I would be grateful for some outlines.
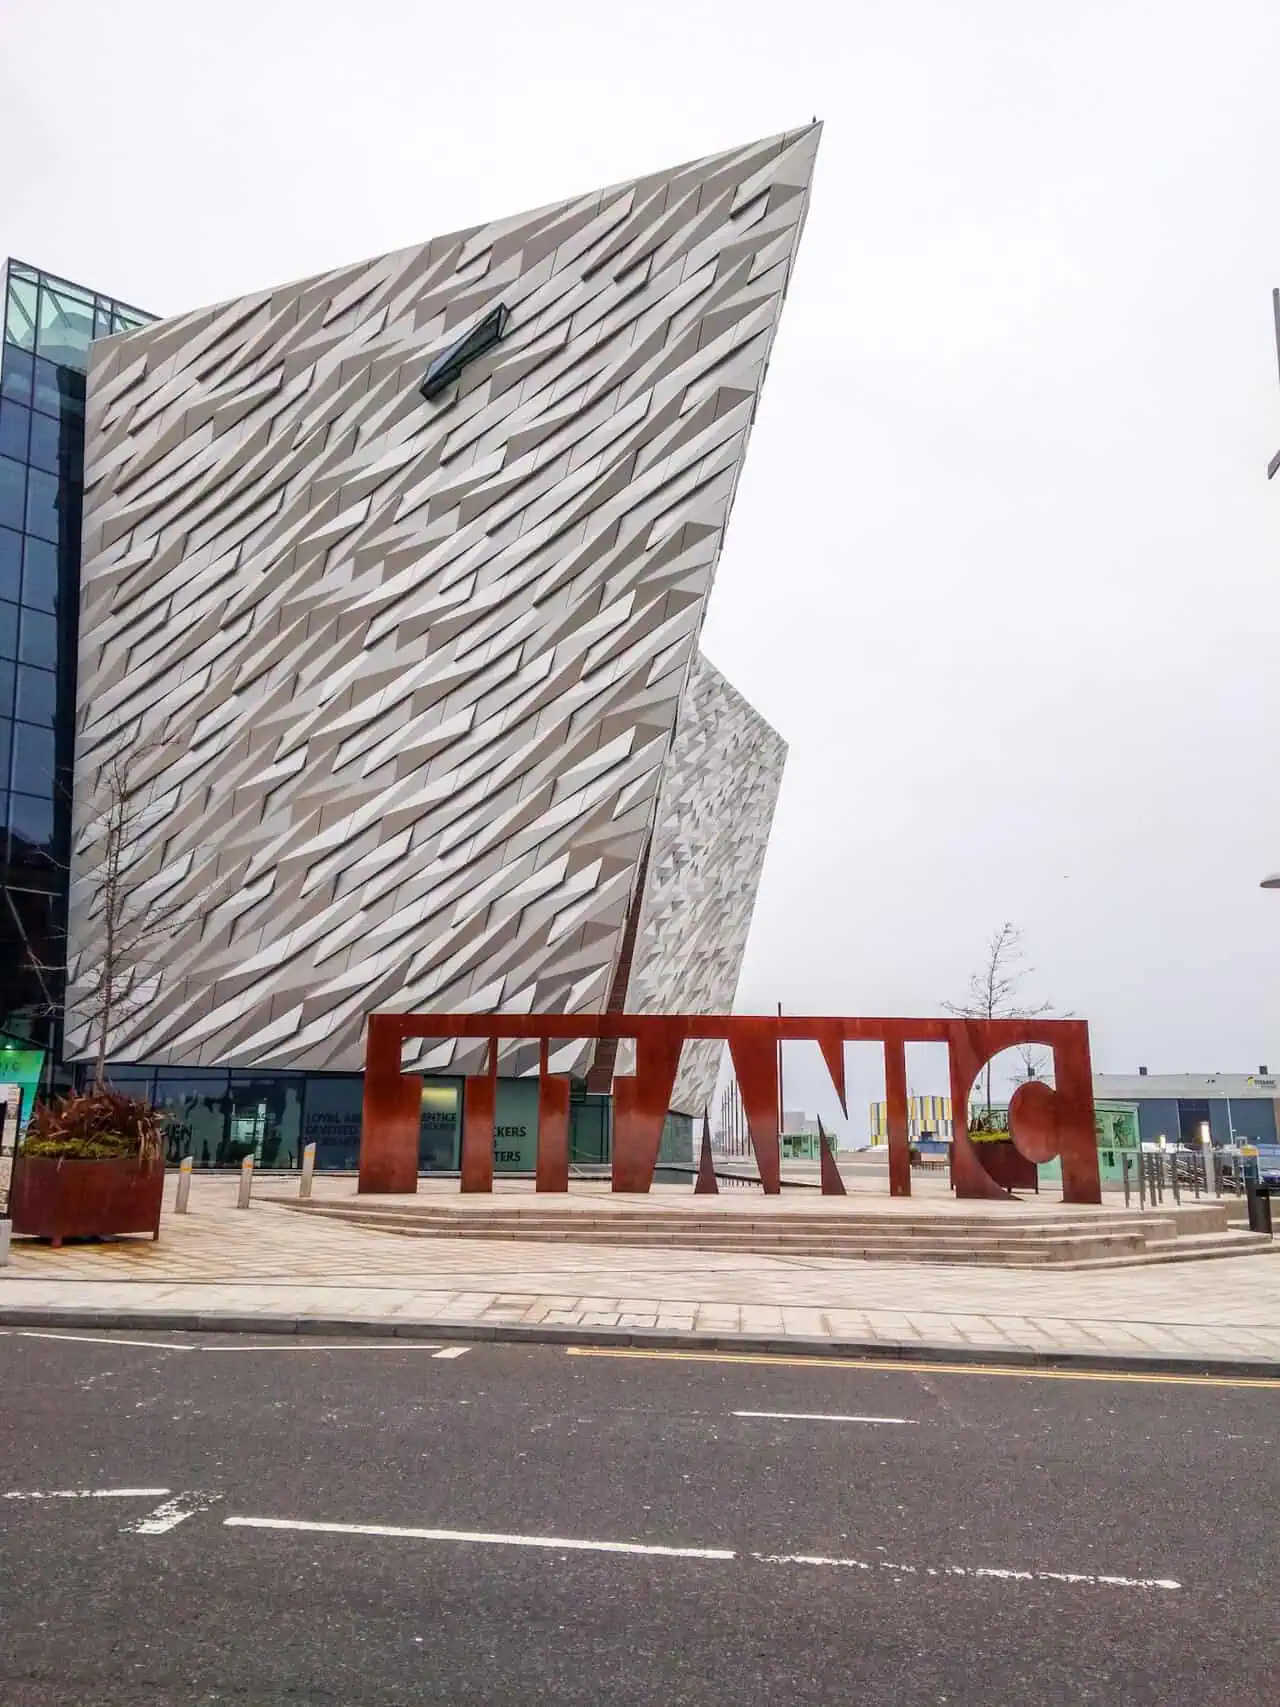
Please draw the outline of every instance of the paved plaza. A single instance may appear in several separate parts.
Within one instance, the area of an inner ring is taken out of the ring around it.
[[[815,1257],[482,1239],[412,1238],[301,1215],[271,1197],[296,1197],[296,1182],[261,1180],[249,1210],[237,1210],[234,1178],[196,1178],[188,1216],[165,1215],[160,1242],[136,1240],[61,1248],[15,1241],[10,1265],[0,1271],[0,1315],[21,1311],[136,1313],[154,1321],[170,1314],[343,1321],[384,1325],[435,1324],[460,1332],[498,1328],[609,1330],[859,1343],[873,1349],[950,1351],[1253,1360],[1280,1366],[1280,1255],[1273,1253],[1118,1270],[1070,1273],[857,1261]],[[322,1180],[317,1195],[349,1195],[351,1180]],[[648,1201],[693,1204],[688,1190],[654,1193]],[[608,1195],[574,1190],[568,1202],[610,1201]],[[743,1193],[758,1214],[762,1199]],[[957,1212],[940,1200],[941,1216]]]

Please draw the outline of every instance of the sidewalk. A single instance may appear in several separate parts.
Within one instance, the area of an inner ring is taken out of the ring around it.
[[[357,1331],[457,1337],[578,1338],[603,1343],[665,1343],[851,1355],[1162,1366],[1280,1376],[1280,1253],[1156,1267],[1079,1273],[849,1261],[830,1258],[480,1239],[410,1238],[303,1216],[270,1202],[270,1194],[296,1195],[284,1182],[260,1181],[250,1210],[235,1209],[235,1180],[197,1178],[187,1217],[164,1216],[161,1240],[51,1248],[15,1241],[10,1266],[0,1270],[0,1323],[250,1329],[256,1331]]]

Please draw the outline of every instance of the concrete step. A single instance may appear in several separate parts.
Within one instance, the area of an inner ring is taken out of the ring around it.
[[[639,1209],[571,1211],[548,1204],[460,1209],[429,1203],[319,1202],[275,1198],[279,1205],[323,1219],[409,1237],[583,1244],[625,1249],[699,1250],[746,1255],[785,1255],[835,1259],[1061,1269],[1106,1268],[1251,1254],[1274,1247],[1265,1237],[1228,1230],[1220,1205],[1089,1217],[1038,1216],[1033,1220],[926,1215],[890,1216],[842,1211],[755,1216],[732,1212]]]
[[[1066,1266],[1084,1269],[1097,1269],[1221,1259],[1245,1255],[1280,1254],[1280,1242],[1265,1235],[1231,1231],[1224,1234],[1201,1237],[1184,1236],[1177,1239],[1150,1243],[1142,1253],[1134,1256],[1087,1260]]]
[[[749,1233],[774,1239],[800,1233],[840,1238],[862,1235],[933,1239],[940,1236],[1035,1242],[1043,1237],[1092,1236],[1139,1232],[1145,1237],[1175,1235],[1179,1229],[1173,1216],[1120,1216],[1004,1222],[991,1218],[964,1220],[951,1216],[906,1219],[898,1216],[836,1214],[824,1216],[783,1215],[761,1218],[731,1214],[696,1215],[685,1212],[579,1212],[548,1210],[541,1213],[474,1210],[460,1211],[405,1205],[337,1205],[285,1203],[315,1216],[364,1222],[375,1216],[382,1225],[434,1226],[443,1231],[484,1228],[496,1236],[580,1235],[591,1229],[614,1232],[654,1232],[680,1239],[727,1231]]]

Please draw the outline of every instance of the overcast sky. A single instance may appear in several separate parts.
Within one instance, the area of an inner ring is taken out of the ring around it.
[[[1280,1068],[1280,899],[1257,886],[1280,862],[1279,486],[1264,470],[1280,443],[1280,399],[1270,293],[1280,281],[1280,14],[1276,0],[790,0],[428,4],[383,0],[3,0],[0,19],[6,169],[0,187],[0,249],[165,314],[292,278],[823,117],[814,199],[703,637],[708,654],[788,738],[791,754],[739,997],[740,1010],[912,1014],[959,995],[1001,919],[1021,926],[1035,971],[1025,990],[1091,1019],[1095,1066],[1110,1071]],[[801,1066],[787,1102],[816,1100]]]

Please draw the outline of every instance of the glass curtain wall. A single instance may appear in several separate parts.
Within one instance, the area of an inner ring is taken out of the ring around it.
[[[149,315],[21,263],[10,260],[4,267],[0,359],[0,1030],[58,1052],[60,1043],[75,706],[75,675],[84,453],[85,373],[92,339],[147,324]]]

